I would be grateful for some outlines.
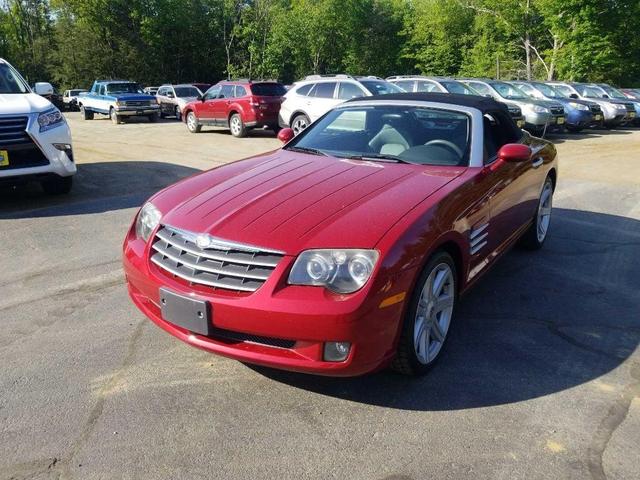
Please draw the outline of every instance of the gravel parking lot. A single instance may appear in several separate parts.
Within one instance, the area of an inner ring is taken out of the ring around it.
[[[553,137],[560,154],[560,175],[550,236],[544,249],[534,254],[514,249],[462,301],[446,353],[430,375],[416,380],[386,372],[355,379],[320,378],[254,368],[188,347],[147,321],[128,300],[120,266],[121,242],[137,207],[154,191],[200,170],[279,147],[271,132],[255,132],[240,140],[221,130],[189,135],[184,125],[170,120],[153,125],[142,120],[114,127],[108,119],[83,122],[77,112],[69,115],[79,170],[71,196],[47,198],[37,187],[0,192],[0,288],[0,479],[142,479],[346,478],[351,479],[637,479],[640,468],[640,239],[640,130],[599,131]]]

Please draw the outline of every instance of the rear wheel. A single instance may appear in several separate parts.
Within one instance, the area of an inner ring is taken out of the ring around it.
[[[93,120],[94,116],[94,112],[90,111],[85,109],[84,105],[80,105],[80,111],[82,116],[84,120]]]
[[[552,210],[553,190],[553,183],[550,177],[547,177],[544,184],[540,197],[538,207],[532,224],[522,237],[521,243],[526,249],[535,250],[542,248],[547,236],[549,230]]]
[[[247,129],[242,121],[241,116],[235,112],[230,118],[229,123],[229,127],[232,135],[239,138],[247,136]]]
[[[68,194],[71,190],[73,181],[71,176],[67,177],[54,177],[43,181],[41,185],[45,193],[52,195],[57,195]]]
[[[200,132],[202,127],[198,123],[197,117],[193,111],[189,111],[187,115],[187,120],[186,122],[188,130],[192,133],[198,133]]]
[[[443,350],[454,314],[455,305],[457,298],[457,279],[455,263],[450,255],[443,251],[438,251],[431,257],[419,278],[403,323],[401,335],[397,350],[396,355],[391,365],[394,370],[407,375],[424,375],[433,366]]]
[[[311,122],[308,116],[304,114],[299,114],[295,116],[291,123],[291,127],[293,130],[295,135],[297,135],[307,128]]]

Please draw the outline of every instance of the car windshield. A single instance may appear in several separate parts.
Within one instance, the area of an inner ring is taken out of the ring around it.
[[[414,106],[385,105],[367,106],[354,105],[333,110],[314,123],[285,147],[288,150],[360,160],[435,165],[462,166],[468,165],[471,120],[468,115],[457,111]]]
[[[75,96],[82,92],[86,91],[84,90],[79,89],[77,90],[70,90],[70,95]]]
[[[589,98],[603,98],[603,96],[608,94],[605,91],[598,87],[594,86],[583,86],[582,89],[582,96]]]
[[[519,90],[515,87],[509,84],[501,82],[495,82],[490,84],[498,93],[502,97],[506,99],[527,99],[527,97]]]
[[[405,93],[405,91],[399,87],[389,82],[378,80],[360,80],[360,83],[373,95],[381,95],[399,93]]]
[[[141,87],[137,83],[127,82],[120,83],[114,83],[108,84],[106,89],[109,94],[137,93],[144,93]]]
[[[186,87],[176,87],[174,88],[176,96],[180,98],[184,98],[197,97],[201,95],[201,93],[196,87],[192,87],[188,86]]]
[[[553,98],[562,98],[563,96],[556,90],[552,87],[549,86],[541,83],[537,83],[532,85],[546,97]]]
[[[27,85],[22,80],[15,70],[7,64],[3,63],[0,63],[0,94],[23,94],[29,92]]]
[[[251,90],[253,95],[260,96],[273,96],[275,97],[284,96],[287,92],[286,88],[282,84],[276,83],[256,83],[251,85]]]
[[[606,86],[602,86],[604,87],[600,87],[612,98],[621,99],[625,99],[627,98],[623,93],[616,89],[612,87]]]
[[[553,87],[557,93],[561,96],[565,98],[572,98],[570,97],[573,93],[574,94],[573,90],[569,87],[565,85],[554,85]]]
[[[450,93],[458,94],[471,95],[476,95],[480,96],[480,93],[465,85],[460,82],[454,81],[440,81],[441,85]]]

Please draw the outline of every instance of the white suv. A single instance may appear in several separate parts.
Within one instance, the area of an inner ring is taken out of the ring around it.
[[[335,75],[331,76],[311,75],[293,85],[284,97],[279,114],[279,123],[281,127],[291,127],[296,135],[313,122],[337,105],[352,98],[397,93],[404,93],[402,89],[380,78],[371,76],[365,77],[355,77],[347,75]]]
[[[40,182],[45,192],[52,194],[68,193],[72,185],[72,176],[77,172],[73,157],[70,130],[62,113],[42,96],[53,91],[51,85],[46,83],[36,83],[36,93],[32,92],[24,78],[5,60],[0,59],[0,184],[12,185],[34,181]]]

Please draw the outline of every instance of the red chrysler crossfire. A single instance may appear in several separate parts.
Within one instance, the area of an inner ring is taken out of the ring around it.
[[[355,376],[390,366],[405,374],[418,375],[427,372],[442,352],[459,297],[516,241],[531,249],[541,248],[548,233],[558,164],[554,145],[517,128],[505,106],[489,98],[430,93],[409,93],[351,100],[330,111],[297,136],[285,128],[278,137],[287,143],[279,150],[215,168],[183,180],[155,194],[138,212],[124,242],[124,265],[129,293],[136,306],[161,328],[190,345],[247,363],[321,375]]]

